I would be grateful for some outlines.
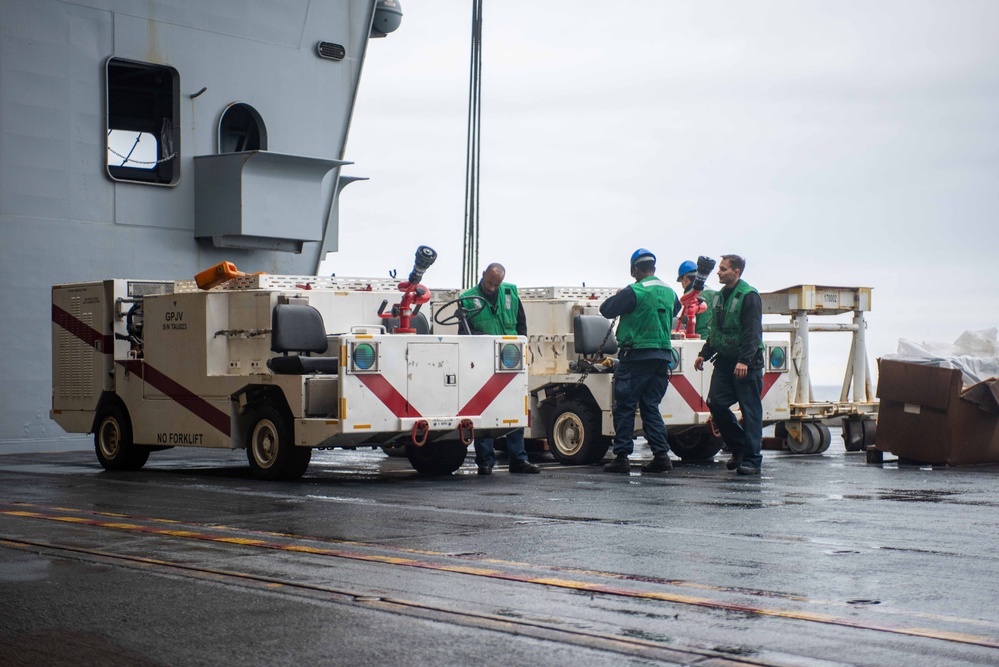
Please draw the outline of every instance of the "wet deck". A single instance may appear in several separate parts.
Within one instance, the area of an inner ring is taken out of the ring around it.
[[[471,463],[450,478],[425,478],[380,451],[317,452],[306,478],[294,484],[252,481],[242,452],[172,451],[154,453],[142,472],[103,473],[92,452],[0,455],[0,662],[5,664],[236,665],[310,664],[565,665],[638,664],[947,665],[999,664],[999,612],[994,601],[999,567],[999,468],[950,469],[867,465],[863,454],[846,454],[837,435],[823,456],[798,457],[767,452],[762,479],[739,478],[722,464],[682,465],[667,475],[610,475],[595,467],[564,467],[542,460],[543,474],[477,476]]]

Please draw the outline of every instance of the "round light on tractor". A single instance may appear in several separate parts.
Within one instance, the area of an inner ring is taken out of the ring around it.
[[[675,349],[671,349],[670,351],[669,370],[676,370],[679,365],[680,361],[679,352]]]
[[[781,347],[775,347],[770,350],[769,361],[771,368],[783,368],[785,364],[786,360],[784,349]]]
[[[376,358],[374,347],[367,343],[363,343],[354,346],[352,354],[352,362],[356,370],[369,370],[374,366]]]
[[[522,353],[519,345],[511,344],[507,344],[502,347],[500,354],[500,359],[502,367],[509,370],[518,368],[522,360]]]

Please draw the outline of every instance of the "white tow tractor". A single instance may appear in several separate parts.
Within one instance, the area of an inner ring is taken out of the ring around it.
[[[764,333],[790,333],[788,338],[765,337],[763,392],[764,426],[774,425],[774,435],[763,440],[766,449],[786,449],[799,454],[818,454],[829,448],[831,437],[825,422],[833,418],[842,419],[845,447],[849,452],[865,449],[874,442],[877,410],[866,361],[864,312],[870,309],[870,288],[799,286],[761,295],[764,314],[790,316],[787,323],[764,323]],[[618,351],[610,322],[599,314],[599,305],[618,288],[524,287],[518,289],[528,322],[531,423],[529,437],[544,440],[555,459],[565,464],[591,464],[603,459],[613,438],[613,355]],[[687,461],[710,460],[723,446],[705,402],[710,388],[711,364],[707,362],[702,372],[692,366],[705,341],[674,332],[672,377],[661,407],[672,453]],[[853,339],[840,401],[815,401],[808,367],[809,331],[851,331]],[[835,315],[854,312],[853,323],[809,324],[809,315]],[[641,429],[641,420],[636,415],[636,429]]]
[[[602,301],[617,292],[617,288],[581,288],[547,287],[520,290],[529,325],[530,381],[533,418],[531,436],[546,439],[552,455],[563,464],[585,464],[597,462],[604,457],[613,437],[613,364],[609,362],[617,347],[610,322],[598,313]],[[670,387],[659,407],[669,433],[671,452],[685,460],[708,460],[721,449],[723,443],[712,424],[705,400],[710,384],[711,364],[707,363],[703,372],[695,370],[693,364],[703,344],[701,339],[686,339],[682,333],[673,333]],[[767,366],[764,373],[763,402],[765,424],[785,419],[789,416],[789,379],[787,364],[788,343],[767,340],[766,345]],[[641,419],[636,415],[636,430],[641,430]]]
[[[67,432],[94,433],[97,458],[106,469],[140,469],[152,451],[174,447],[245,448],[253,475],[267,479],[296,479],[306,471],[313,448],[349,448],[405,445],[406,455],[417,472],[446,475],[461,467],[474,436],[499,437],[528,423],[526,338],[513,336],[431,335],[419,308],[430,296],[419,282],[420,272],[403,298],[388,314],[384,307],[400,295],[393,282],[293,276],[242,275],[210,289],[199,289],[195,282],[116,279],[52,287],[53,384],[52,417]]]

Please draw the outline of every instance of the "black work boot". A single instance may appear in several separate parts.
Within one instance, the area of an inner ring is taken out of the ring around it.
[[[526,461],[520,461],[516,460],[509,463],[509,472],[517,474],[535,474],[540,473],[541,469],[537,466]]]
[[[672,463],[668,455],[655,455],[651,462],[641,467],[641,472],[652,473],[666,472],[673,469]]]
[[[726,466],[728,470],[735,470],[741,466],[742,462],[742,458],[741,454],[735,454],[733,453],[730,459],[727,461]]]
[[[604,466],[604,472],[621,473],[630,473],[630,463],[627,454],[618,454],[614,460]]]

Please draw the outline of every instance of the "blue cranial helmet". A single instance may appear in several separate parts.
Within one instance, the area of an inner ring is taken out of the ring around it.
[[[651,261],[654,263],[656,259],[655,255],[647,249],[643,248],[640,248],[634,252],[631,257],[631,266],[633,267],[638,263],[644,261]]]
[[[677,282],[681,282],[684,276],[690,273],[695,273],[697,270],[697,263],[690,260],[688,260],[681,263],[678,269],[678,273]]]

